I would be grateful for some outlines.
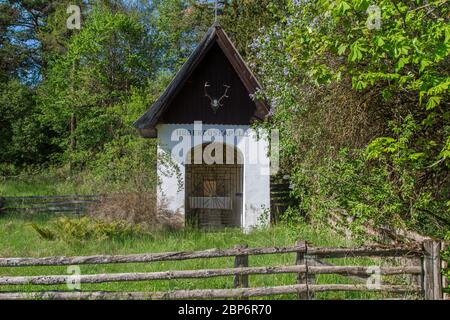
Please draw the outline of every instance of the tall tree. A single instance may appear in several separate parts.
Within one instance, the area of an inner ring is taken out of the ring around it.
[[[20,77],[22,81],[29,82],[35,82],[38,77],[41,64],[41,46],[37,36],[39,28],[43,26],[45,19],[52,7],[52,3],[47,1],[15,0],[0,1],[0,69],[2,73],[0,77],[10,79],[16,77]]]
[[[130,97],[132,88],[140,88],[146,85],[149,78],[151,78],[155,68],[152,47],[152,39],[136,16],[130,13],[116,12],[105,6],[100,5],[95,7],[85,22],[80,32],[71,39],[67,51],[53,62],[51,67],[45,76],[45,81],[39,91],[43,122],[48,124],[60,134],[58,143],[66,152],[67,157],[83,161],[101,149],[103,145],[114,137],[117,129],[124,124],[114,111],[114,107],[124,102]],[[73,147],[76,140],[76,148]]]
[[[287,18],[256,40],[254,46],[266,92],[272,103],[272,127],[281,130],[285,169],[292,175],[303,208],[311,216],[322,222],[329,212],[345,210],[352,219],[355,230],[369,222],[397,227],[418,228],[421,232],[441,235],[450,229],[450,179],[449,74],[450,34],[448,1],[428,1],[388,0],[378,1],[376,6],[369,0],[342,1],[328,0],[318,1],[291,1]]]

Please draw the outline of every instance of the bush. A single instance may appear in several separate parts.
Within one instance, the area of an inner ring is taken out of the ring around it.
[[[18,174],[18,170],[16,166],[14,164],[10,163],[0,163],[0,177],[3,176],[3,177],[8,176],[13,176]]]
[[[327,222],[332,215],[345,216],[342,227],[351,229],[354,236],[368,237],[366,226],[376,230],[387,229],[414,230],[424,234],[431,234],[442,239],[448,230],[449,213],[448,209],[440,198],[433,196],[440,193],[433,193],[434,185],[417,185],[421,182],[416,174],[396,164],[390,165],[381,162],[375,163],[366,160],[366,153],[362,150],[341,149],[339,153],[332,156],[323,157],[320,162],[312,163],[308,160],[297,164],[291,177],[294,187],[293,193],[300,201],[302,210],[310,221],[318,223]],[[439,191],[443,195],[445,191]]]
[[[32,228],[44,239],[49,240],[61,240],[67,242],[93,240],[121,239],[145,234],[139,226],[134,226],[121,221],[114,221],[108,222],[103,220],[90,218],[91,217],[73,218],[62,217],[50,222],[47,227],[43,227],[36,224],[31,224]]]
[[[184,218],[179,214],[172,213],[165,209],[162,204],[157,204],[155,193],[143,192],[132,192],[130,193],[116,193],[104,196],[99,204],[92,206],[89,210],[89,216],[109,222],[116,221],[121,221],[131,225],[137,225],[146,230],[154,231],[164,229],[181,229],[184,224]]]
[[[332,211],[346,212],[350,217],[352,230],[363,235],[363,226],[369,223],[394,229],[407,227],[422,234],[443,237],[450,227],[449,181],[450,155],[448,93],[449,50],[445,20],[449,9],[436,0],[423,7],[423,1],[380,1],[382,28],[374,30],[368,28],[366,11],[372,3],[368,1],[326,1],[291,2],[286,19],[270,29],[264,29],[252,45],[264,91],[256,93],[270,101],[272,117],[263,125],[280,131],[280,166],[282,173],[293,176],[294,190],[300,201],[302,210],[312,221],[326,221]],[[433,10],[433,19],[428,14],[428,10]],[[408,28],[399,23],[403,19]]]

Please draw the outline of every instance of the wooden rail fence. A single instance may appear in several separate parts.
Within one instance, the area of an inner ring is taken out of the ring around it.
[[[0,213],[44,213],[67,214],[81,214],[85,212],[89,206],[99,202],[101,197],[97,195],[62,195],[60,196],[34,196],[12,197],[0,197]]]
[[[293,247],[249,248],[245,246],[237,246],[232,249],[214,249],[191,252],[173,252],[107,256],[106,255],[75,257],[19,258],[0,258],[0,267],[62,266],[71,265],[132,263],[148,263],[158,261],[172,261],[196,259],[207,259],[223,257],[235,257],[235,263],[233,268],[132,273],[88,274],[76,276],[79,283],[94,283],[206,278],[234,276],[234,289],[217,289],[179,290],[163,292],[98,292],[72,291],[6,292],[1,286],[32,285],[55,285],[73,282],[73,275],[11,276],[0,276],[0,300],[23,299],[193,299],[224,298],[245,298],[296,293],[299,299],[312,299],[317,292],[338,291],[369,291],[391,293],[416,293],[426,299],[442,299],[442,277],[439,270],[440,262],[439,249],[441,243],[432,241],[425,242],[422,246],[396,247],[376,246],[356,248],[329,248],[309,247],[305,241],[298,241]],[[322,274],[334,274],[369,278],[374,272],[369,267],[358,266],[316,265],[311,261],[328,258],[363,257],[399,257],[399,256],[421,262],[416,265],[379,267],[379,273],[384,276],[401,275],[409,275],[416,280],[406,285],[382,284],[378,286],[369,287],[365,284],[315,284],[315,276]],[[249,275],[268,275],[271,274],[297,274],[296,283],[269,287],[250,287]],[[249,256],[296,253],[294,265],[249,267]]]

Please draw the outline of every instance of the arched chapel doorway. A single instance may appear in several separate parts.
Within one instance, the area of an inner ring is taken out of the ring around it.
[[[216,229],[242,226],[243,202],[243,157],[241,153],[237,148],[220,143],[211,143],[197,146],[191,150],[187,157],[185,172],[185,204],[186,220],[187,224],[193,226],[203,229]],[[224,161],[213,161],[221,158]]]

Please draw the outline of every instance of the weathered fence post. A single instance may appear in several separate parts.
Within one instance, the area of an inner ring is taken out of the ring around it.
[[[410,277],[410,285],[419,286],[421,286],[423,282],[423,271],[422,269],[422,273],[414,275],[415,274],[411,274]],[[422,267],[422,258],[420,257],[414,257],[406,260],[410,262],[406,262],[411,266],[416,267]]]
[[[234,280],[234,287],[237,288],[248,288],[249,286],[248,275],[235,275]],[[248,257],[247,253],[242,255],[237,255],[235,258],[234,267],[237,268],[244,267],[248,267],[249,265],[248,261]],[[248,248],[248,247],[247,243],[243,245],[237,245],[236,244],[235,249],[244,249]]]
[[[306,284],[307,286],[307,291],[302,293],[298,293],[298,299],[304,300],[308,299],[312,299],[314,297],[313,293],[308,291],[308,285],[314,282],[314,276],[308,274],[308,260],[306,256],[308,251],[307,244],[305,241],[300,241],[300,240],[296,242],[296,246],[302,248],[298,253],[297,251],[296,260],[296,264],[299,265],[305,265],[305,273],[298,273],[297,278],[297,283],[300,284]]]
[[[427,240],[423,242],[424,255],[423,260],[423,287],[425,299],[430,300],[440,300],[443,298],[442,293],[442,285],[441,262],[440,255],[441,243],[436,241],[431,240]]]
[[[446,288],[449,286],[448,279],[446,276],[442,276],[442,288]],[[444,242],[442,242],[441,245],[441,252],[445,252],[446,251],[448,247],[448,243]],[[448,261],[447,259],[443,259],[441,269],[443,270],[448,268]],[[443,297],[441,297],[445,300],[449,300],[450,298],[448,293],[443,293]]]

